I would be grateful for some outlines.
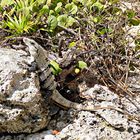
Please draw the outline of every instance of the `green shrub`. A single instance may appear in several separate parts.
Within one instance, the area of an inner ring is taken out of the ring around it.
[[[8,29],[12,34],[22,34],[25,32],[29,33],[31,31],[36,31],[40,25],[41,28],[42,26],[41,30],[51,31],[52,32],[57,26],[62,26],[67,27],[72,26],[75,21],[75,19],[69,14],[75,14],[77,11],[77,7],[73,2],[71,3],[66,4],[65,7],[62,7],[62,2],[52,3],[48,0],[15,0],[17,1],[6,0],[8,1],[2,0],[0,4],[1,8],[1,14],[2,12],[3,19],[0,25],[1,29],[2,28]],[[65,14],[59,14],[64,10],[65,8]]]
[[[15,0],[17,1],[6,0],[8,1],[2,0],[0,4],[1,8],[2,16],[3,14],[3,19],[0,26],[3,28],[9,29],[8,31],[12,32],[12,34],[23,34],[24,32],[35,31],[37,30],[37,27],[40,23],[42,16],[48,12],[48,8],[46,0]]]

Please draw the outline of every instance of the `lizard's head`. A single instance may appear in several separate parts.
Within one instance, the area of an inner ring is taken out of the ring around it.
[[[39,45],[32,39],[30,39],[25,37],[24,36],[23,41],[27,46],[31,46],[35,47]]]

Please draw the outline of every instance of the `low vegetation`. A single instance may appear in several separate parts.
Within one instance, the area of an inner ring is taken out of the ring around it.
[[[137,11],[130,9],[123,4],[121,0],[0,0],[0,23],[1,37],[0,41],[1,46],[10,45],[16,38],[21,37],[28,36],[34,39],[40,43],[44,47],[52,48],[51,50],[59,55],[59,57],[62,57],[62,51],[66,51],[76,49],[73,59],[69,60],[69,65],[73,65],[74,70],[77,75],[84,69],[89,72],[93,73],[93,69],[96,70],[97,74],[101,76],[100,81],[104,84],[110,87],[118,92],[127,93],[130,91],[126,90],[122,90],[126,85],[125,81],[127,81],[128,74],[129,70],[134,71],[136,67],[139,67],[139,65],[135,64],[135,60],[139,59],[140,55],[135,56],[136,53],[140,51],[140,39],[137,37],[135,40],[135,47],[133,48],[129,46],[129,43],[126,39],[126,27],[138,26],[140,22]],[[59,64],[53,60],[50,64],[51,64],[54,69],[54,74],[57,75],[65,69]],[[119,87],[119,91],[115,90]]]

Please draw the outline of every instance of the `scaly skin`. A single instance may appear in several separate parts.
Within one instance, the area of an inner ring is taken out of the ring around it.
[[[49,67],[49,62],[47,58],[47,51],[41,47],[38,43],[31,39],[27,38],[23,38],[23,41],[27,46],[29,50],[29,53],[31,57],[30,63],[34,62],[34,60],[37,64],[39,71],[40,73],[41,71],[40,80],[43,81],[44,81],[44,85],[42,87],[44,88],[52,91],[51,99],[58,104],[63,107],[69,108],[73,108],[79,110],[92,111],[96,111],[100,109],[109,109],[118,111],[126,115],[131,119],[133,119],[140,120],[140,117],[132,115],[125,111],[116,107],[111,105],[103,106],[99,105],[97,106],[89,105],[91,106],[80,104],[81,103],[76,103],[68,100],[61,95],[56,88],[56,83],[54,77],[51,72],[51,69]]]

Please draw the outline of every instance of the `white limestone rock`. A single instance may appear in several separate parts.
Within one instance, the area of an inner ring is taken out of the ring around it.
[[[49,119],[48,115],[48,111],[46,103],[44,100],[40,91],[39,79],[37,73],[28,70],[28,65],[24,62],[26,62],[30,59],[30,55],[29,57],[26,52],[19,50],[18,51],[13,49],[0,48],[0,133],[4,132],[15,133],[28,133],[35,132],[43,128],[47,125]]]

